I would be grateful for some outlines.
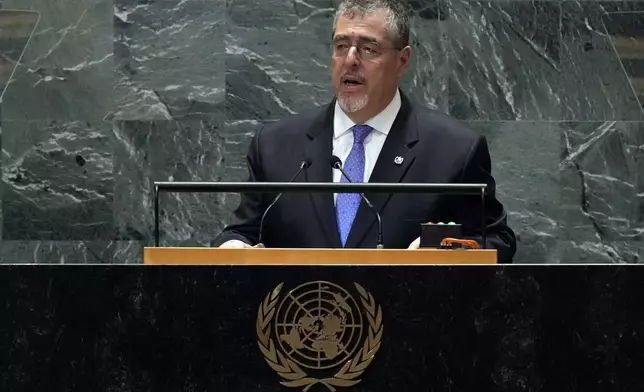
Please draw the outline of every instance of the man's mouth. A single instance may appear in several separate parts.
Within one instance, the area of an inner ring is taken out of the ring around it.
[[[344,77],[343,80],[343,84],[346,86],[358,86],[363,84],[361,79],[354,77]]]

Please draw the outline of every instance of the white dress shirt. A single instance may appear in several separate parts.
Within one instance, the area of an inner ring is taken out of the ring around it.
[[[365,160],[364,179],[359,179],[351,178],[355,182],[368,182],[378,157],[401,106],[401,100],[399,91],[397,90],[395,96],[387,107],[377,115],[369,120],[365,124],[373,128],[372,132],[367,136],[364,142],[365,154]],[[343,111],[336,101],[334,113],[334,124],[333,155],[339,157],[344,164],[349,155],[353,145],[354,138],[352,128],[355,124]],[[338,170],[333,170],[333,182],[340,182],[343,174]],[[338,195],[334,194],[334,200]]]

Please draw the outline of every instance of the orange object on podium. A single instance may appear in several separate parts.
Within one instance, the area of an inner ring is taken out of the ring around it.
[[[258,265],[422,265],[449,264],[497,264],[497,251],[493,249],[429,249],[425,248],[416,250],[398,249],[326,249],[304,248],[260,248],[230,249],[199,247],[144,247],[144,264],[162,265],[167,264]]]

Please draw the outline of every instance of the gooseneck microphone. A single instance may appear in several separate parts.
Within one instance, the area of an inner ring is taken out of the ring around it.
[[[366,204],[373,212],[376,215],[378,223],[378,230],[377,249],[383,249],[384,247],[383,243],[382,226],[381,218],[379,213],[363,193],[359,193],[359,194]],[[351,183],[353,182],[352,180],[345,171],[342,167],[342,163],[339,157],[332,155],[330,159],[330,163],[333,168],[339,170],[346,179]]]
[[[283,193],[279,193],[268,207],[267,207],[262,216],[260,223],[258,243],[255,247],[261,248],[265,247],[262,241],[263,239],[263,235],[264,221],[270,209],[276,204],[278,200],[282,197]],[[303,159],[298,170],[295,174],[288,182],[292,182],[299,176],[301,172],[310,167],[312,163],[311,159],[307,157],[307,158]]]

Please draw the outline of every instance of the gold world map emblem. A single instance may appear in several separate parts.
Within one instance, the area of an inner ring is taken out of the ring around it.
[[[300,387],[305,392],[318,383],[333,391],[338,387],[349,387],[357,384],[361,381],[360,377],[373,360],[381,344],[383,331],[381,306],[376,305],[373,296],[358,284],[354,283],[357,296],[353,295],[343,287],[327,281],[316,281],[303,284],[282,295],[283,282],[279,284],[272,292],[268,293],[259,308],[256,326],[259,347],[269,366],[283,378],[280,384],[290,387]]]

